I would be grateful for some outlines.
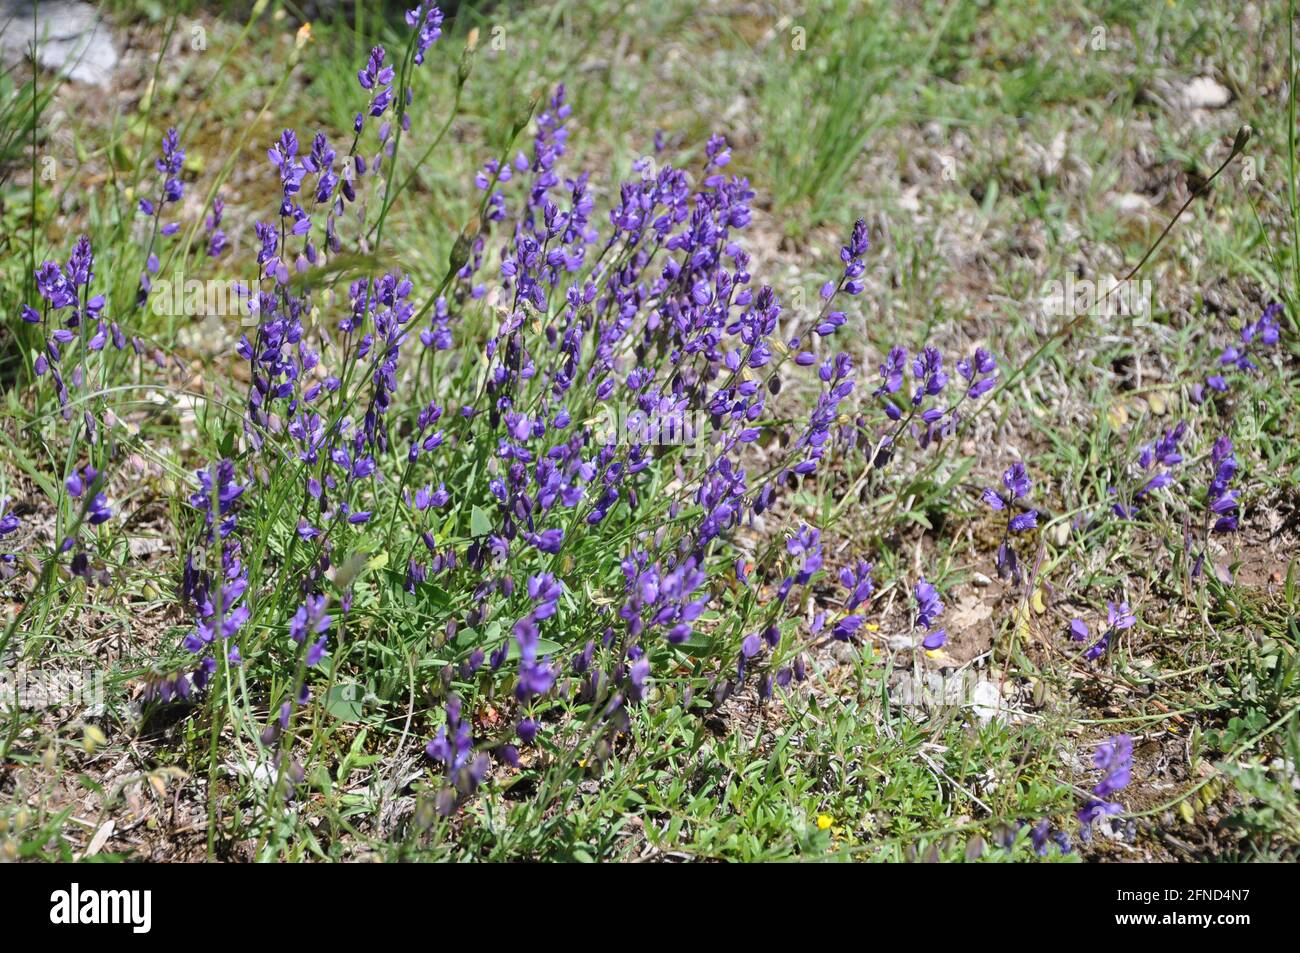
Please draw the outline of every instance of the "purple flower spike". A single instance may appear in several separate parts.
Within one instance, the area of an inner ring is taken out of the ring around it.
[[[980,398],[994,388],[997,383],[997,361],[985,348],[977,348],[973,356],[959,360],[956,365],[958,372],[967,383],[966,398],[972,400]]]
[[[934,628],[934,623],[944,611],[945,607],[935,587],[922,576],[915,585],[914,594],[916,602],[916,627],[926,630],[927,634],[922,643],[923,647],[928,650],[934,650],[943,646],[947,640],[946,631],[941,628]]]
[[[1226,436],[1221,436],[1216,440],[1211,453],[1211,464],[1213,475],[1207,492],[1207,505],[1209,510],[1215,517],[1213,531],[1217,533],[1231,532],[1238,527],[1238,512],[1237,491],[1228,486],[1236,474],[1238,467],[1233,450],[1232,441]]]
[[[872,564],[864,561],[858,561],[855,566],[845,568],[840,572],[839,579],[844,588],[850,592],[846,602],[846,608],[851,611],[857,608],[871,597],[874,591],[874,582],[872,576]]]
[[[309,635],[321,635],[327,631],[332,622],[332,618],[326,612],[328,601],[324,595],[313,595],[307,597],[305,602],[298,608],[290,623],[290,638],[298,644],[304,644]]]
[[[928,346],[913,360],[912,371],[917,386],[912,398],[913,405],[920,406],[925,396],[936,396],[942,392],[948,382],[948,375],[943,369],[943,360],[938,348]]]
[[[1086,837],[1092,823],[1100,817],[1122,813],[1122,805],[1105,799],[1129,785],[1132,768],[1132,739],[1126,733],[1110,738],[1100,746],[1094,756],[1094,765],[1104,775],[1091,791],[1095,796],[1087,801],[1078,816]]]
[[[1009,467],[1003,476],[1003,483],[1010,495],[1011,500],[1018,499],[1028,494],[1032,488],[1032,484],[1023,463],[1017,462]]]

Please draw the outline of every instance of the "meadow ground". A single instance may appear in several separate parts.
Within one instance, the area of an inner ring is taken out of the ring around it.
[[[356,76],[375,42],[400,52],[409,32],[401,17],[346,5],[311,20],[290,3],[224,10],[114,1],[103,8],[125,53],[109,90],[9,70],[0,80],[0,303],[3,307],[0,498],[21,523],[5,537],[3,660],[11,692],[0,712],[0,855],[7,859],[363,859],[1189,861],[1295,859],[1300,850],[1300,521],[1296,309],[1300,275],[1290,11],[1284,3],[982,2],[646,3],[461,4],[413,80],[415,120],[392,161],[397,188],[363,198],[362,246],[332,255],[316,306],[326,313],[367,268],[402,270],[426,296],[443,278],[458,235],[490,208],[474,178],[488,160],[527,149],[556,83],[567,96],[562,176],[590,170],[596,225],[604,228],[620,182],[711,161],[710,136],[726,136],[730,174],[749,179],[748,270],[782,300],[781,338],[814,321],[855,221],[864,219],[871,246],[842,328],[820,340],[816,358],[846,352],[859,378],[835,414],[834,453],[708,550],[754,572],[709,574],[703,646],[662,660],[609,732],[591,730],[602,708],[560,679],[540,735],[454,795],[425,745],[453,717],[446,700],[464,695],[475,740],[508,734],[523,698],[463,666],[471,649],[509,646],[511,591],[476,616],[464,610],[478,579],[413,584],[385,507],[369,529],[326,531],[336,547],[322,591],[355,608],[282,740],[275,713],[303,687],[302,657],[261,651],[287,631],[311,569],[284,471],[237,421],[254,374],[235,348],[241,321],[144,306],[129,321],[165,359],[105,361],[70,419],[93,407],[100,437],[71,436],[48,376],[34,372],[43,339],[19,309],[35,299],[34,265],[90,234],[110,309],[131,310],[142,259],[158,240],[137,215],[164,129],[177,127],[184,150],[178,236],[153,279],[261,282],[253,221],[274,219],[284,186],[265,154],[285,126],[347,140],[367,95]],[[249,485],[241,516],[254,610],[236,663],[187,699],[160,701],[157,687],[188,664],[193,612],[181,591],[203,524],[189,501],[197,469],[233,457]],[[892,348],[930,345],[953,363],[984,347],[999,363],[998,387],[938,432],[881,422],[878,369]],[[718,674],[753,655],[740,628],[777,597],[784,573],[766,568],[803,525],[820,529],[825,570],[795,585],[771,656],[778,686]],[[449,549],[493,536],[495,464],[468,453],[429,471],[456,499],[435,540]],[[563,579],[565,626],[599,630],[622,603],[616,554],[577,549],[543,563]],[[467,307],[431,384],[434,397],[477,390],[493,321]],[[1111,814],[1080,821],[1102,773],[1093,758],[1119,735],[1132,741],[1132,766]],[[1018,461],[1031,477],[1036,526],[1014,535],[984,494]],[[825,392],[814,374],[783,376],[769,409],[798,430]],[[67,477],[97,459],[112,519],[84,527]],[[914,585],[922,576],[942,593],[946,643],[918,649]],[[425,362],[407,351],[391,413],[414,420]],[[870,560],[875,587],[860,611],[843,600],[839,573]],[[788,444],[773,426],[742,457],[754,474],[778,464]],[[220,194],[230,252],[205,260],[204,218]],[[642,490],[646,501],[677,494],[686,478],[665,465]],[[1231,496],[1218,485],[1224,436],[1232,441]],[[399,467],[373,498],[400,500],[407,478]],[[1143,263],[1112,300],[1079,303]],[[795,659],[806,680],[781,679],[776,660]],[[849,639],[829,636],[846,615],[859,620]],[[545,629],[544,651],[561,653],[567,638]],[[1107,618],[1108,604],[1128,606],[1135,623]],[[1280,330],[1242,337],[1267,314]],[[71,532],[80,561],[56,551]]]

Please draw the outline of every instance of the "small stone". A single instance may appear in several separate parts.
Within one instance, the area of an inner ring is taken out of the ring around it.
[[[855,662],[857,655],[856,651],[853,646],[846,642],[833,642],[831,646],[831,655],[839,665],[851,665]]]
[[[976,717],[982,725],[986,725],[995,718],[1004,718],[1002,711],[1002,697],[997,685],[987,680],[981,680],[975,686],[971,693],[971,707]]]
[[[36,5],[34,17],[32,3],[15,0],[0,0],[0,60],[9,65],[25,59],[34,39],[37,47],[36,59],[42,67],[61,74],[74,81],[106,88],[112,86],[113,72],[119,60],[117,47],[110,30],[93,5],[82,2],[42,2]]]
[[[976,571],[972,573],[971,580],[972,585],[979,588],[986,588],[992,585],[992,579],[984,573]]]
[[[1183,88],[1182,95],[1183,104],[1189,109],[1218,109],[1224,107],[1231,101],[1232,95],[1228,89],[1209,76],[1202,76],[1191,81]]]
[[[1132,214],[1138,214],[1150,211],[1152,206],[1151,201],[1146,197],[1137,193],[1125,193],[1115,196],[1112,201],[1115,207],[1122,212]]]

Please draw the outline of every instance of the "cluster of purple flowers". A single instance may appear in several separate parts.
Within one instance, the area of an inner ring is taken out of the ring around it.
[[[309,595],[296,611],[290,622],[289,634],[292,641],[301,646],[306,646],[304,663],[309,669],[318,665],[324,656],[328,642],[328,631],[334,619],[327,613],[328,601],[324,595]]]
[[[784,579],[778,591],[777,597],[779,601],[784,601],[794,585],[806,585],[824,565],[820,531],[805,524],[786,541],[786,548],[789,555],[796,558],[794,571]]]
[[[59,555],[73,552],[68,567],[73,574],[82,578],[89,584],[96,578],[92,574],[89,554],[83,546],[80,534],[77,530],[83,525],[98,526],[110,520],[113,514],[104,489],[105,479],[98,469],[88,464],[80,467],[74,467],[65,480],[64,485],[71,500],[77,501],[76,514],[71,533],[61,540],[58,551]]]
[[[225,203],[219,196],[213,199],[212,210],[205,222],[204,234],[207,240],[207,253],[209,257],[215,259],[221,257],[229,248],[228,238],[222,227]]]
[[[366,105],[355,116],[350,147],[285,128],[265,152],[277,190],[277,212],[253,225],[257,275],[247,299],[256,327],[237,343],[250,380],[242,425],[248,452],[277,473],[300,472],[301,499],[277,544],[258,549],[257,569],[295,577],[287,634],[299,673],[262,740],[269,746],[289,730],[293,711],[311,700],[304,671],[324,662],[336,620],[321,581],[348,535],[385,525],[396,571],[391,598],[421,602],[440,579],[435,608],[448,654],[424,752],[442,774],[438,807],[445,815],[482,786],[494,761],[517,766],[517,745],[539,745],[555,708],[579,700],[612,735],[678,671],[711,688],[714,706],[749,685],[761,700],[806,675],[790,602],[795,585],[812,598],[828,561],[820,529],[804,523],[756,567],[734,556],[736,531],[781,505],[781,492],[824,473],[838,442],[855,440],[845,407],[857,385],[855,361],[827,341],[849,322],[844,299],[863,293],[870,240],[865,220],[857,221],[840,253],[842,271],[821,288],[822,311],[792,335],[781,334],[783,306],[771,286],[755,286],[742,239],[754,195],[746,179],[730,174],[731,148],[720,134],[705,142],[702,174],[665,163],[640,163],[602,218],[587,173],[564,170],[571,112],[563,85],[521,117],[516,134],[535,118],[532,146],[485,162],[473,181],[483,194],[481,215],[454,243],[444,284],[426,298],[402,271],[365,275],[337,297],[342,316],[323,330],[310,320],[336,302],[313,275],[352,238],[368,253],[362,186],[387,172],[383,210],[413,98],[410,75],[441,35],[442,11],[423,2],[408,13],[405,54],[374,47],[356,74]],[[182,646],[198,659],[184,671],[150,679],[147,699],[190,700],[225,666],[244,665],[254,594],[242,515],[266,481],[257,467],[223,459],[199,470],[190,500],[203,539],[186,559],[181,589],[193,619]],[[987,397],[998,384],[998,362],[983,346],[952,364],[932,342],[914,350],[893,346],[879,366],[876,470],[882,468],[908,426],[921,448],[956,431],[962,403]],[[20,315],[47,334],[34,371],[52,378],[66,417],[87,372],[66,359],[128,344],[96,294],[91,243],[82,236],[65,266],[47,260],[34,276],[41,302]],[[181,227],[163,216],[184,197],[185,148],[169,128],[154,164],[160,187],[136,207],[151,226],[137,302],[145,304],[160,265],[155,245]],[[1000,576],[1022,581],[1014,539],[1038,527],[1029,472],[1016,462],[981,499],[1007,519],[996,561]],[[781,429],[770,412],[786,360],[817,375],[820,395],[796,438],[764,448],[762,473],[752,471],[757,443]],[[1084,828],[1123,809],[1110,799],[1131,781],[1132,741],[1121,734],[1098,749],[1094,762],[1103,775],[1077,817]],[[1113,511],[1122,517],[1174,479],[1188,425],[1180,422],[1138,454],[1142,485]],[[872,563],[859,560],[836,573],[843,593],[828,638],[857,641],[876,587]],[[1235,530],[1240,513],[1232,441],[1222,436],[1213,446],[1206,510],[1214,532]],[[457,362],[448,358],[467,315],[490,315],[474,394],[448,393]],[[1218,360],[1222,368],[1254,372],[1260,349],[1278,344],[1280,305],[1271,305]],[[940,592],[923,575],[914,583],[914,626],[922,649],[935,652],[947,643]],[[64,486],[91,527],[112,518],[103,475],[87,464],[68,474]],[[1094,661],[1137,619],[1122,601],[1108,604],[1106,630],[1082,654]],[[218,197],[202,222],[207,255],[215,260],[231,250]],[[507,710],[502,738],[474,728],[479,691]],[[1069,838],[1044,819],[1030,830],[1035,851],[1070,850]],[[701,621],[730,588],[739,624],[724,633]],[[651,422],[666,419],[691,442],[690,454],[657,443]],[[634,426],[613,434],[591,426],[602,411],[627,409]],[[581,578],[592,550],[601,551],[607,578]],[[0,540],[20,526],[0,502]],[[1092,639],[1087,623],[1075,618],[1069,632],[1081,644]],[[810,631],[825,632],[829,612],[820,610]],[[1204,386],[1226,392],[1228,382],[1217,373]],[[349,588],[339,606],[344,622],[353,598]],[[514,620],[507,637],[502,632],[492,616]]]
[[[832,628],[831,637],[838,641],[848,641],[854,639],[866,618],[856,610],[870,599],[875,587],[872,571],[872,564],[859,560],[855,565],[843,567],[838,578],[848,594],[844,602],[844,607],[847,614],[838,620]],[[816,621],[814,628],[819,629],[822,622]]]
[[[367,61],[356,75],[361,88],[371,95],[365,111],[356,114],[354,121],[354,134],[359,137],[368,118],[380,119],[396,101],[399,107],[400,124],[403,131],[409,131],[411,120],[409,110],[413,100],[413,88],[408,84],[399,91],[394,90],[395,81],[407,82],[410,78],[408,69],[422,66],[429,48],[442,36],[443,13],[436,4],[423,3],[405,13],[405,21],[411,32],[407,50],[408,62],[402,62],[397,70],[389,63],[387,50],[382,46],[373,47]],[[377,170],[386,156],[391,155],[387,148],[390,138],[391,127],[386,122],[380,129],[381,154],[375,158],[372,171]],[[366,169],[360,164],[356,170],[363,175]]]
[[[1118,814],[1123,811],[1123,805],[1107,799],[1130,784],[1133,750],[1131,737],[1126,734],[1120,734],[1109,739],[1098,748],[1094,756],[1094,765],[1104,776],[1092,789],[1093,797],[1089,799],[1078,813],[1082,835],[1085,839],[1089,836],[1092,824],[1100,817]]]
[[[882,401],[884,413],[896,425],[882,439],[874,461],[877,467],[885,466],[891,457],[890,449],[908,426],[913,425],[916,438],[922,448],[928,447],[936,438],[954,433],[960,419],[960,409],[965,402],[983,397],[996,386],[998,378],[997,362],[991,353],[980,346],[970,357],[957,360],[956,369],[963,383],[960,395],[950,406],[940,400],[950,381],[941,351],[935,346],[927,344],[910,359],[912,383],[910,398],[894,396],[907,393],[904,389],[909,362],[909,352],[902,346],[892,346],[879,369],[880,382],[871,395]],[[924,429],[914,425],[918,418]]]
[[[245,290],[251,327],[234,349],[248,368],[241,454],[198,469],[190,501],[202,539],[185,560],[181,589],[193,622],[182,643],[197,663],[151,683],[150,698],[187,700],[263,641],[245,638],[268,578],[292,583],[296,606],[286,628],[300,674],[263,739],[269,746],[289,730],[294,708],[310,701],[304,673],[324,660],[335,619],[321,582],[343,542],[387,519],[387,547],[406,576],[393,598],[421,599],[437,584],[467,598],[447,600],[446,632],[471,630],[472,639],[448,639],[443,722],[425,753],[443,767],[451,801],[477,790],[494,754],[506,765],[518,761],[513,742],[475,736],[470,710],[480,686],[504,701],[515,742],[538,744],[551,706],[580,697],[614,733],[687,656],[710,642],[696,632],[733,564],[746,619],[692,677],[711,689],[714,705],[750,685],[762,700],[807,674],[785,605],[794,586],[812,587],[825,566],[821,531],[805,524],[752,571],[775,590],[751,584],[734,539],[737,529],[780,504],[781,494],[820,472],[839,441],[852,442],[845,409],[858,373],[848,353],[820,351],[849,318],[843,302],[863,292],[870,239],[860,219],[841,250],[842,272],[822,289],[822,312],[783,336],[781,302],[771,286],[755,286],[742,240],[754,195],[747,179],[731,173],[727,138],[710,136],[698,170],[656,162],[619,186],[607,217],[597,216],[588,174],[564,169],[571,111],[563,85],[522,114],[514,133],[535,121],[531,146],[485,163],[475,182],[484,193],[480,217],[455,241],[443,285],[427,297],[399,270],[359,277],[337,299],[316,278],[348,242],[371,252],[366,224],[362,188],[379,177],[385,209],[413,95],[408,79],[441,33],[442,13],[430,3],[408,12],[405,53],[374,47],[356,74],[365,96],[348,145],[284,128],[265,152],[277,196],[275,212],[251,227],[257,279]],[[84,238],[66,267],[47,261],[36,277],[44,308],[24,308],[23,319],[52,329],[36,370],[53,374],[64,407],[71,405],[60,362],[79,337],[87,352],[127,342],[90,290],[94,259]],[[896,347],[879,391],[897,435],[914,417],[927,427],[923,444],[962,401],[986,395],[996,382],[997,362],[983,349],[956,363],[963,394],[951,408],[941,402],[950,378],[938,348],[926,346],[913,357]],[[137,209],[151,225],[137,301],[144,305],[160,265],[155,245],[180,227],[164,217],[184,197],[185,148],[169,128],[154,166],[161,184]],[[796,439],[781,443],[776,464],[754,473],[755,444],[780,428],[771,411],[786,360],[817,375],[822,392]],[[457,366],[446,357],[470,308],[492,317],[473,395],[450,392]],[[876,585],[869,562],[839,571],[843,609],[828,635],[856,640]],[[274,508],[259,490],[291,472],[300,483],[286,530],[271,513],[268,531],[288,535],[263,546],[242,523],[251,507]],[[573,579],[574,554],[582,549],[621,554],[613,599],[582,602],[611,579]],[[100,474],[86,466],[66,483],[92,526],[111,517]],[[926,649],[944,644],[939,594],[922,578],[915,589]],[[217,197],[200,224],[209,258],[228,254],[224,201]],[[591,426],[597,415],[616,408],[636,424],[615,434]],[[484,621],[508,614],[511,637],[487,642]],[[690,450],[660,442],[662,419]],[[338,608],[346,619],[353,591],[345,586]],[[250,582],[250,566],[270,577]]]
[[[1031,843],[1037,855],[1045,857],[1048,853],[1050,844],[1055,844],[1064,855],[1070,853],[1072,848],[1070,837],[1066,832],[1053,827],[1049,818],[1042,818],[1039,822],[1032,826],[1030,830]]]
[[[1008,517],[1002,540],[998,549],[996,563],[999,575],[1019,583],[1021,579],[1021,570],[1018,556],[1010,540],[1011,535],[1021,534],[1037,527],[1037,510],[1030,508],[1022,508],[1018,502],[1028,495],[1032,488],[1032,482],[1023,463],[1015,462],[1003,473],[1002,481],[1005,493],[988,487],[983,491],[982,500],[995,511],[1005,511]]]
[[[997,363],[991,353],[981,347],[976,349],[972,357],[959,359],[956,365],[958,372],[967,383],[964,399],[978,399],[993,389],[997,383]]]
[[[160,264],[154,249],[158,236],[173,236],[181,228],[178,222],[162,222],[162,216],[166,205],[179,203],[184,194],[184,185],[180,177],[184,167],[186,152],[180,143],[178,131],[170,127],[163,135],[160,155],[155,161],[155,167],[161,178],[160,190],[155,197],[141,197],[137,206],[139,214],[149,220],[151,229],[146,249],[145,267],[140,276],[137,298],[137,306],[144,306],[152,287],[152,276],[158,272]]]
[[[1100,658],[1108,649],[1112,640],[1117,633],[1131,627],[1137,622],[1127,602],[1107,602],[1107,623],[1105,631],[1084,653],[1084,657],[1090,661]],[[1077,642],[1087,642],[1092,636],[1088,625],[1084,620],[1077,618],[1071,621],[1069,628],[1072,639]]]
[[[864,256],[871,246],[865,220],[859,219],[855,223],[848,243],[841,248],[840,257],[844,267],[838,281],[827,281],[819,292],[826,304],[816,323],[812,327],[813,333],[822,338],[829,337],[847,322],[847,314],[843,311],[829,309],[835,297],[839,293],[855,296],[861,293],[864,287],[862,276],[865,272]],[[803,337],[791,342],[792,347],[800,347]]]
[[[150,217],[156,217],[164,205],[179,202],[184,195],[184,187],[179,177],[182,171],[186,153],[180,144],[178,131],[174,128],[169,128],[164,134],[161,145],[161,154],[155,161],[155,168],[163,177],[159,198],[155,201],[145,198],[139,199],[138,208],[141,214]],[[174,234],[179,228],[175,222],[164,226],[167,230],[167,234]]]
[[[791,468],[791,474],[807,475],[815,472],[819,462],[826,454],[831,437],[831,427],[838,419],[840,405],[854,388],[852,361],[846,353],[839,353],[819,366],[818,376],[827,388],[821,392],[806,429],[799,439],[798,446],[806,449],[805,457]],[[740,440],[753,439],[758,434],[742,431]]]
[[[200,659],[191,679],[195,688],[204,689],[218,666],[216,653],[221,653],[230,665],[243,663],[237,636],[252,615],[244,598],[249,586],[248,570],[243,558],[241,541],[236,533],[236,504],[243,497],[246,487],[238,481],[234,462],[222,460],[211,466],[195,471],[199,487],[190,497],[190,506],[203,515],[206,552],[217,555],[217,566],[196,565],[194,555],[187,556],[181,591],[192,607],[194,625],[183,641],[184,648]],[[177,693],[188,698],[189,691]]]
[[[21,525],[21,519],[9,509],[10,500],[6,498],[0,498],[0,540],[17,532]],[[11,553],[0,553],[0,570],[11,572],[9,568],[16,560],[16,556]]]
[[[1015,463],[1003,474],[1003,484],[1007,491],[1005,498],[992,490],[985,490],[984,498],[994,510],[1008,510],[1008,531],[1016,535],[1037,527],[1037,511],[1032,509],[1012,514],[1014,502],[1028,495],[1033,485],[1023,464]]]
[[[1265,309],[1259,319],[1245,324],[1240,333],[1240,345],[1230,345],[1221,352],[1218,360],[1219,370],[1208,376],[1203,384],[1197,383],[1191,388],[1191,398],[1194,403],[1201,403],[1207,398],[1207,390],[1219,393],[1229,393],[1230,385],[1223,373],[1230,370],[1252,373],[1258,370],[1257,360],[1262,349],[1275,347],[1280,339],[1280,317],[1283,309],[1280,303],[1272,302]]]
[[[396,75],[392,66],[383,65],[388,52],[381,46],[376,46],[371,51],[368,61],[357,73],[358,82],[363,89],[372,93],[372,99],[366,111],[373,117],[381,117],[393,100],[392,84]],[[356,120],[356,126],[358,133],[364,120],[359,113]]]
[[[1174,479],[1173,468],[1183,461],[1180,445],[1187,431],[1187,423],[1180,421],[1176,426],[1166,432],[1157,440],[1141,447],[1137,460],[1141,475],[1139,479],[1141,484],[1133,494],[1130,502],[1118,500],[1112,505],[1112,511],[1122,519],[1133,519],[1138,506],[1155,491],[1170,485]],[[1109,489],[1110,495],[1118,495],[1114,487]]]
[[[279,185],[278,223],[254,223],[260,284],[250,292],[249,311],[257,320],[256,331],[241,338],[236,351],[249,364],[251,377],[244,431],[254,448],[289,437],[292,455],[302,463],[304,501],[295,532],[301,540],[324,547],[333,528],[365,525],[373,515],[375,485],[390,442],[389,415],[398,386],[398,363],[416,311],[413,282],[397,271],[354,281],[348,290],[348,311],[337,323],[341,365],[331,371],[321,364],[321,345],[309,330],[306,319],[321,307],[310,279],[311,270],[344,246],[340,230],[348,206],[357,201],[359,184],[395,155],[396,144],[390,123],[379,123],[377,153],[363,154],[362,136],[369,119],[380,120],[400,98],[403,128],[409,127],[411,89],[397,90],[406,65],[418,66],[441,33],[442,14],[435,5],[423,4],[408,13],[407,65],[394,63],[383,46],[374,48],[358,73],[358,84],[370,95],[365,111],[356,115],[351,146],[344,156],[321,131],[304,148],[295,130],[285,128],[266,153]],[[432,402],[425,407],[410,446],[410,464],[441,445],[442,433],[433,427],[443,410]],[[210,255],[220,254],[228,244],[219,229],[223,207],[218,200],[207,223]],[[450,497],[443,488],[417,491],[413,504],[422,509],[445,506]],[[430,567],[411,558],[408,585],[412,591],[428,577]],[[455,557],[433,552],[434,572]],[[425,534],[431,552],[437,549],[433,536]],[[358,419],[350,415],[355,407],[365,408]]]
[[[1232,484],[1239,470],[1232,441],[1227,435],[1221,435],[1215,441],[1211,449],[1209,463],[1211,475],[1207,488],[1204,512],[1205,544],[1198,553],[1192,565],[1191,574],[1193,578],[1199,577],[1209,552],[1208,537],[1212,534],[1223,534],[1235,531],[1239,527],[1240,514],[1239,491]],[[1192,542],[1189,534],[1186,548],[1191,549]]]
[[[106,302],[103,294],[92,294],[91,287],[95,279],[93,250],[89,238],[82,234],[75,244],[66,265],[50,260],[43,262],[35,271],[36,290],[41,299],[40,311],[26,303],[20,307],[20,316],[24,322],[44,328],[47,336],[43,348],[34,358],[33,371],[39,377],[50,375],[66,421],[71,419],[70,389],[87,387],[87,355],[103,351],[110,343],[115,350],[122,351],[128,346],[128,339],[118,323],[105,315]],[[86,408],[82,418],[88,434],[93,436],[97,431],[98,423],[90,408]],[[136,355],[144,353],[144,342],[137,336],[129,342]],[[74,343],[79,347],[79,359],[71,362],[65,361]],[[71,367],[70,372],[62,370],[65,363]]]
[[[1220,436],[1214,443],[1211,453],[1211,465],[1212,477],[1207,490],[1207,508],[1214,520],[1212,531],[1218,533],[1231,532],[1238,527],[1238,506],[1237,491],[1230,485],[1236,475],[1238,467],[1231,438]]]
[[[513,634],[519,649],[519,670],[515,690],[516,699],[525,705],[533,699],[546,694],[556,682],[557,668],[548,657],[540,657],[540,623],[556,614],[559,599],[564,591],[564,586],[553,574],[545,573],[530,577],[527,582],[527,595],[532,605],[530,612],[515,623]],[[540,726],[533,716],[529,715],[520,719],[516,727],[519,738],[526,744],[531,744],[535,739]]]
[[[659,629],[670,644],[678,645],[690,638],[694,624],[707,607],[708,597],[698,592],[708,579],[694,559],[688,559],[668,570],[658,563],[651,564],[647,552],[640,550],[622,560],[621,567],[627,583],[625,600],[618,614],[626,622],[628,634],[638,640],[647,629]]]
[[[84,510],[86,521],[92,525],[97,525],[111,519],[112,513],[105,494],[101,489],[103,482],[98,471],[94,467],[87,465],[73,471],[64,482],[70,498],[84,500]]]
[[[947,641],[946,629],[934,627],[936,622],[946,608],[940,598],[937,589],[922,576],[918,579],[914,591],[916,606],[915,627],[927,632],[921,644],[928,651],[933,651],[942,647]]]
[[[905,421],[903,409],[890,397],[903,389],[909,357],[906,347],[894,346],[889,352],[879,369],[880,383],[872,395],[883,399],[884,410],[889,419],[900,423],[899,430],[918,413],[926,424],[932,426],[940,421],[947,412],[946,408],[935,405],[922,409],[927,399],[941,396],[948,382],[948,374],[944,371],[942,353],[934,346],[925,346],[911,361],[913,388],[910,397],[910,410]]]
[[[445,703],[445,722],[425,748],[428,757],[443,764],[448,784],[439,795],[438,804],[440,814],[450,814],[454,808],[457,791],[462,795],[470,795],[484,779],[489,766],[489,757],[484,753],[474,754],[472,723],[462,716],[462,700],[453,694]]]

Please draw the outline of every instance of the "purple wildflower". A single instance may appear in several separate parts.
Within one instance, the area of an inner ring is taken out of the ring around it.
[[[319,641],[320,649],[316,651],[315,646],[308,652],[317,651],[317,662],[324,648],[324,635],[332,623],[332,617],[327,614],[328,599],[323,595],[309,595],[296,611],[290,622],[289,637],[296,643],[303,646],[311,636],[323,636]],[[310,660],[307,665],[315,665]]]
[[[1090,661],[1100,658],[1108,649],[1116,633],[1132,627],[1137,621],[1127,602],[1114,603],[1108,601],[1107,626],[1100,638],[1084,652],[1084,658]],[[1081,619],[1073,619],[1069,627],[1072,640],[1080,642],[1087,641],[1091,635],[1089,626]]]
[[[1122,805],[1105,799],[1127,786],[1131,780],[1132,760],[1132,738],[1125,733],[1110,738],[1099,747],[1094,756],[1094,765],[1104,776],[1092,789],[1094,797],[1088,800],[1078,814],[1086,837],[1092,823],[1099,817],[1121,813],[1123,809]]]
[[[798,559],[794,572],[786,578],[778,589],[777,600],[784,600],[794,584],[804,585],[808,583],[816,572],[820,571],[823,565],[820,535],[820,531],[804,524],[794,536],[787,540],[787,552]]]
[[[967,382],[966,399],[977,399],[990,391],[997,384],[997,361],[985,348],[977,348],[972,357],[960,359],[956,365],[958,373]]]
[[[1022,462],[1015,462],[1003,473],[1002,482],[1006,492],[1001,492],[987,487],[982,494],[983,501],[996,511],[1007,511],[1008,517],[1005,531],[998,549],[996,563],[999,576],[1011,579],[1018,584],[1021,577],[1018,555],[1010,542],[1010,536],[1026,532],[1037,527],[1037,510],[1027,509],[1021,512],[1014,512],[1015,502],[1030,494],[1032,483]]]
[[[836,622],[832,629],[831,638],[837,641],[850,641],[855,637],[864,620],[862,616],[856,615],[850,615],[844,617]]]
[[[1221,435],[1215,442],[1211,454],[1211,464],[1213,475],[1207,492],[1207,508],[1215,519],[1212,529],[1217,533],[1231,532],[1238,527],[1238,510],[1237,491],[1229,486],[1238,470],[1231,439]]]
[[[427,51],[432,44],[440,38],[443,21],[442,11],[434,4],[421,3],[417,8],[407,11],[405,18],[407,25],[419,29],[413,62],[417,66],[422,65]]]
[[[937,348],[928,346],[913,359],[912,371],[916,386],[912,399],[912,404],[918,407],[926,396],[936,396],[942,392],[948,382],[948,375],[943,369],[943,359]]]
[[[889,352],[879,370],[881,382],[872,395],[885,398],[898,392],[902,386],[909,355],[905,348],[894,346]],[[887,415],[893,420],[901,420],[901,412],[892,402],[886,399],[885,408]]]
[[[1221,352],[1217,362],[1221,369],[1234,369],[1247,373],[1253,373],[1259,369],[1255,361],[1261,348],[1270,348],[1276,346],[1280,339],[1280,318],[1282,307],[1278,302],[1272,302],[1267,306],[1259,319],[1245,324],[1240,332],[1241,346],[1230,345]],[[1206,387],[1221,393],[1228,393],[1229,387],[1226,379],[1220,373],[1209,375],[1206,380]],[[1198,403],[1203,399],[1204,391],[1198,387],[1193,391],[1193,399]]]
[[[846,608],[851,612],[870,598],[874,590],[874,582],[872,576],[872,563],[859,560],[855,566],[843,568],[838,576],[841,583],[849,593],[846,603]]]
[[[916,602],[916,627],[926,630],[927,634],[921,645],[927,650],[935,650],[941,648],[947,641],[946,631],[942,628],[934,628],[934,624],[945,608],[935,587],[921,576],[915,587],[914,594]]]
[[[1033,825],[1030,832],[1031,842],[1036,853],[1040,856],[1047,856],[1049,843],[1055,843],[1063,855],[1071,852],[1071,844],[1069,835],[1058,829],[1053,829],[1049,818],[1043,818],[1037,824]]]

